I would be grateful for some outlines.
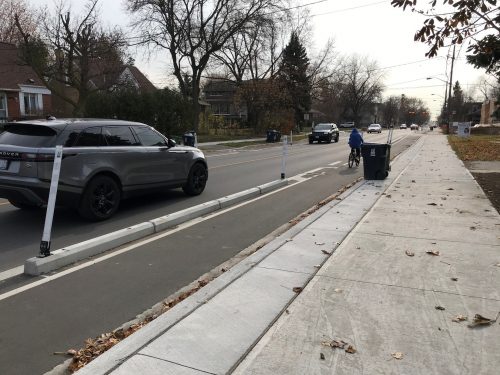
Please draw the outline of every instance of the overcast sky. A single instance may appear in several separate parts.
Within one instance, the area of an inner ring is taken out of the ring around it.
[[[332,0],[299,0],[298,4],[309,4],[313,25],[313,46],[305,46],[311,51],[320,49],[330,37],[334,39],[336,53],[343,55],[359,54],[376,61],[385,73],[385,86],[384,97],[403,94],[420,98],[425,101],[431,110],[433,120],[439,113],[445,93],[445,83],[437,79],[426,80],[427,76],[447,80],[446,74],[449,70],[450,60],[445,57],[451,54],[446,47],[442,49],[437,58],[428,59],[424,56],[428,46],[413,41],[414,34],[422,25],[425,18],[420,15],[392,7],[389,0],[352,0],[348,1]],[[135,56],[136,64],[156,86],[161,87],[172,80],[171,71],[168,67],[166,54],[157,55],[149,61],[142,52]],[[485,73],[465,63],[465,55],[466,45],[456,47],[457,56],[453,74],[453,82],[459,81],[464,91],[473,93],[481,76]],[[130,16],[126,14],[122,0],[100,0],[101,17],[105,24],[127,26]],[[54,0],[27,0],[35,6],[47,5],[53,8]],[[80,11],[84,0],[67,0],[75,11]],[[475,97],[482,102],[481,93],[476,90]]]

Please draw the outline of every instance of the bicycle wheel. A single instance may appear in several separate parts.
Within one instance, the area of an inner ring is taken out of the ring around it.
[[[351,168],[352,168],[353,165],[355,160],[355,157],[352,152],[349,155],[348,163],[348,167]]]

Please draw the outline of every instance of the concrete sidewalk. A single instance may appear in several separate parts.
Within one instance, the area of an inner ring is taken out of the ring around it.
[[[322,208],[184,301],[83,368],[77,374],[226,374],[493,374],[500,365],[500,322],[476,328],[468,328],[476,313],[494,319],[500,310],[500,218],[468,171],[447,144],[445,135],[427,134],[394,162],[389,177],[383,181],[364,181]],[[343,349],[327,346],[334,341],[347,343]],[[468,317],[468,321],[452,321],[460,315]]]

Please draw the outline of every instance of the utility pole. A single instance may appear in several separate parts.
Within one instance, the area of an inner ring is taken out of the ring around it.
[[[453,52],[451,66],[449,83],[448,92],[448,134],[450,134],[451,126],[451,122],[452,118],[451,113],[451,93],[452,89],[453,73],[454,64],[455,56],[455,44],[453,47]]]

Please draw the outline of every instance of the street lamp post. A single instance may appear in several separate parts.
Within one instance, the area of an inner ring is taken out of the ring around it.
[[[451,95],[453,76],[453,72],[455,56],[455,48],[456,46],[454,44],[453,49],[452,60],[451,64],[450,73],[450,77],[449,81],[441,79],[437,77],[427,77],[428,81],[430,79],[436,79],[440,80],[446,84],[448,89],[447,95],[445,91],[445,108],[446,106],[446,96],[448,101],[447,106],[448,115],[447,113],[448,124],[448,132],[450,131],[451,121]]]
[[[445,95],[444,97],[440,95],[435,94],[431,94],[431,95],[435,95],[443,98],[444,100],[443,110],[448,110],[447,103],[448,85],[448,81],[437,77],[427,77],[427,80],[434,79],[440,80],[441,81],[445,83]]]

